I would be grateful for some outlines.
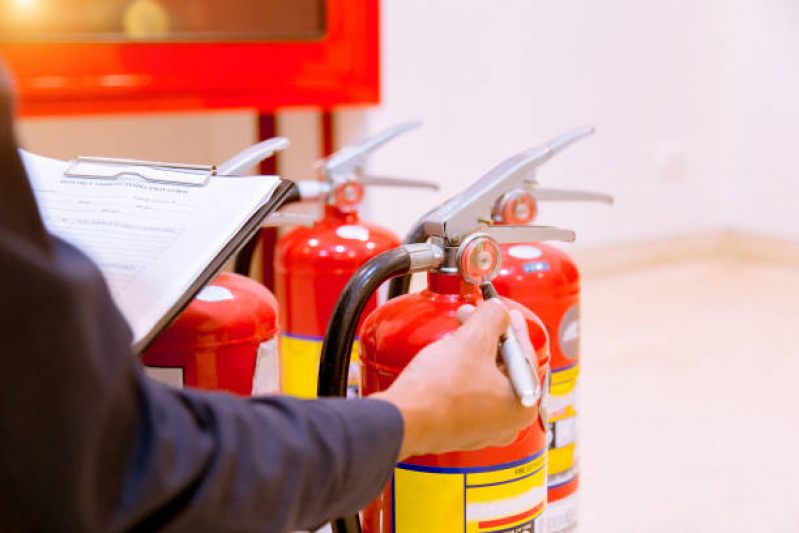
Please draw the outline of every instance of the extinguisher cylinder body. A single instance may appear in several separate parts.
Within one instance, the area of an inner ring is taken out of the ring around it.
[[[142,359],[146,371],[151,377],[179,387],[187,386],[210,390],[221,390],[247,396],[253,393],[275,392],[277,387],[277,301],[270,291],[254,280],[224,271],[212,283],[205,287],[178,318],[143,354]]]
[[[579,479],[578,416],[580,345],[580,275],[575,264],[566,253],[552,246],[540,243],[502,245],[503,259],[502,270],[492,282],[500,294],[520,303],[535,313],[544,323],[549,334],[551,355],[551,382],[548,401],[548,493],[549,505],[547,516],[550,532],[570,531],[577,523],[577,495]]]
[[[323,219],[311,228],[296,228],[281,238],[277,243],[275,257],[275,286],[281,319],[280,350],[280,367],[282,393],[308,398],[316,396],[319,359],[326,328],[339,295],[353,274],[366,262],[381,253],[399,246],[401,241],[394,233],[380,226],[360,220],[356,212],[344,212],[333,205],[326,205]],[[358,395],[357,342],[353,349],[353,369],[349,382],[349,395]],[[378,295],[374,295],[366,305],[363,317],[376,308]]]
[[[509,446],[408,458],[396,466],[392,480],[377,499],[363,512],[364,531],[368,533],[406,533],[414,531],[502,531],[517,527],[525,531],[539,531],[546,503],[546,431],[540,419],[520,432],[516,440]],[[479,288],[462,280],[460,276],[432,273],[428,275],[428,289],[391,300],[368,316],[361,331],[362,392],[366,395],[387,389],[421,349],[458,329],[457,309],[465,304],[477,305],[482,299]],[[531,342],[536,352],[537,372],[543,383],[548,368],[549,358],[547,335],[540,323],[527,308],[503,297],[506,307],[521,311],[527,319]]]

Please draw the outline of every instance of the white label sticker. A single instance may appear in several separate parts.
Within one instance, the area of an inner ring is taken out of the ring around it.
[[[508,252],[510,255],[519,259],[535,259],[542,256],[541,250],[534,246],[526,245],[518,245],[510,248]]]
[[[180,367],[153,367],[145,366],[144,368],[145,374],[149,377],[166,385],[179,389],[184,389],[184,370]]]
[[[365,241],[369,240],[369,231],[366,227],[351,225],[340,226],[336,231],[337,235],[342,238],[347,239]]]
[[[255,372],[253,378],[252,396],[258,396],[270,395],[279,393],[279,369],[277,341],[275,337],[259,345],[256,361]]]
[[[558,340],[560,349],[564,356],[570,359],[575,359],[579,356],[580,346],[580,309],[578,303],[570,308],[564,315],[559,326]]]
[[[564,533],[576,531],[579,515],[579,503],[577,493],[575,493],[558,500],[550,501],[547,506],[547,531],[550,533]]]
[[[565,325],[561,334],[561,339],[563,343],[574,341],[580,338],[580,324],[579,320],[575,320]]]
[[[555,429],[554,434],[554,446],[557,448],[561,448],[570,445],[576,441],[576,417],[571,416],[554,422]]]
[[[197,296],[196,299],[204,302],[212,303],[231,300],[235,298],[232,292],[227,288],[219,286],[210,285],[203,288]]]

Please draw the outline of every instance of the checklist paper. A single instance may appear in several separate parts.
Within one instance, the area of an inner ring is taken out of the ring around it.
[[[134,331],[134,348],[143,346],[162,319],[195,284],[209,266],[271,198],[281,180],[275,176],[212,177],[204,187],[148,181],[132,175],[124,175],[113,178],[76,178],[63,175],[69,163],[20,151],[47,229],[82,250],[100,267],[116,302]]]

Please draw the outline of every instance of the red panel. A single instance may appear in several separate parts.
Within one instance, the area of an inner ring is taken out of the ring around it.
[[[26,115],[87,114],[193,110],[231,108],[254,108],[263,112],[289,106],[319,106],[328,108],[344,104],[376,104],[379,99],[379,0],[326,0],[327,33],[320,41],[236,43],[8,44],[0,45],[0,54],[15,74],[21,99],[21,113]]]

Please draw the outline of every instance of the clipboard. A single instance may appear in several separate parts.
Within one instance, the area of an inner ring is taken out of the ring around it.
[[[135,176],[151,182],[196,187],[204,187],[213,176],[222,179],[236,179],[236,176],[218,174],[216,165],[195,165],[128,159],[79,156],[71,161],[63,175],[69,177],[91,179],[115,179],[125,176]],[[228,262],[253,238],[268,216],[277,210],[291,194],[292,189],[297,186],[293,182],[281,179],[270,198],[241,228],[214,258],[149,332],[131,347],[139,356],[156,340],[159,335],[171,325],[194,299],[198,293],[220,273]]]
[[[136,355],[141,355],[157,338],[164,331],[173,323],[195,298],[199,292],[215,278],[235,255],[241,251],[251,239],[255,237],[267,217],[281,207],[292,194],[293,189],[297,187],[293,181],[281,179],[269,201],[261,207],[255,215],[251,217],[234,237],[210,263],[207,267],[184,294],[183,294],[149,333],[132,347]]]
[[[50,159],[20,150],[48,230],[80,248],[99,265],[121,312],[133,329],[132,350],[139,355],[172,323],[197,295],[253,237],[269,215],[296,193],[296,184],[275,176],[242,176],[219,174],[215,166],[177,164],[135,160],[81,157],[68,162]],[[258,149],[264,154],[268,141]]]

